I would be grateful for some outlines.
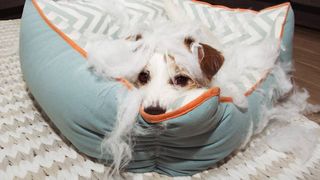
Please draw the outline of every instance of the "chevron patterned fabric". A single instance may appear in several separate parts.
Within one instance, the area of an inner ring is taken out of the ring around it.
[[[226,46],[236,43],[253,44],[260,41],[269,36],[279,38],[281,34],[282,26],[284,22],[288,6],[282,6],[278,8],[269,9],[256,13],[252,11],[234,10],[218,7],[212,7],[208,5],[198,3],[188,0],[174,0],[176,4],[182,7],[190,18],[200,21],[216,34],[221,42]],[[89,1],[57,1],[37,0],[37,1],[49,20],[72,39],[78,43],[81,47],[85,47],[88,34],[104,35],[110,38],[118,38],[121,28],[116,22],[115,18],[109,14],[105,14],[102,8],[98,5]],[[155,0],[124,0],[126,8],[130,17],[130,23],[135,24],[143,22],[149,22],[157,19],[166,18],[163,1]]]
[[[120,31],[121,33],[121,28],[114,17],[109,14],[105,14],[101,6],[89,1],[84,2],[82,1],[57,1],[37,0],[39,5],[49,20],[79,45],[84,48],[88,40],[88,36],[103,36],[114,39],[119,37]],[[130,23],[135,24],[139,22],[151,21],[160,18],[165,17],[165,13],[161,1],[153,0],[144,1],[134,0],[125,0],[128,11],[130,18]]]
[[[22,76],[19,60],[18,48],[20,19],[12,21],[0,21],[0,80],[1,84],[0,89],[0,180],[22,179],[26,180],[35,179],[103,179],[106,171],[108,167],[98,163],[75,150],[73,146],[64,139],[45,116],[38,108],[35,101],[31,97]],[[218,166],[190,177],[183,177],[182,179],[259,179],[318,179],[320,176],[320,144],[316,144],[316,149],[309,161],[302,164],[292,155],[278,152],[271,149],[265,144],[264,139],[266,135],[269,131],[276,131],[278,127],[274,125],[269,127],[265,132],[254,138],[245,151],[236,153],[223,162]],[[177,179],[181,179],[180,177],[173,178],[155,173],[146,173],[142,174],[124,173],[124,178],[136,180]],[[302,123],[309,121],[304,117],[294,117],[292,120],[300,121]]]
[[[280,38],[283,27],[289,6],[285,5],[270,9],[266,9],[258,13],[252,11],[235,9],[229,9],[219,6],[213,7],[209,5],[195,2],[188,0],[174,0],[175,3],[181,7],[191,19],[198,21],[207,26],[217,37],[226,48],[235,44],[244,44],[249,45],[257,43],[269,37]],[[66,1],[36,0],[36,1],[48,19],[59,29],[74,41],[81,47],[85,49],[87,41],[91,38],[109,38],[114,39],[118,38],[123,28],[119,23],[116,23],[115,17],[105,13],[102,7],[91,1]],[[163,1],[155,0],[124,0],[124,4],[129,15],[130,19],[130,24],[135,24],[143,22],[147,23],[159,19],[167,18],[164,7]],[[265,74],[265,72],[253,72],[245,76],[237,86],[242,92],[246,92],[258,82]]]
[[[218,6],[215,7],[205,4],[198,3],[187,0],[175,0],[177,4],[183,7],[188,16],[195,20],[198,20],[210,28],[210,30],[216,34],[221,41],[223,45],[228,46],[237,43],[242,43],[248,45],[256,43],[268,37],[280,38],[282,27],[282,25],[284,22],[288,6],[284,6],[277,8],[267,9],[260,12],[256,13],[252,11],[236,9],[229,9]]]

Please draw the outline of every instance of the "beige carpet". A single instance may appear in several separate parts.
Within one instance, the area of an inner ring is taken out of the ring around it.
[[[79,153],[69,144],[62,140],[60,136],[56,134],[48,120],[42,116],[26,89],[26,85],[23,79],[20,67],[18,51],[19,30],[20,20],[15,20],[11,21],[0,21],[0,133],[0,180],[13,179],[103,179],[106,168],[104,165],[94,162],[87,157]],[[139,174],[125,173],[122,178],[127,179],[146,180],[163,179],[273,179],[320,179],[320,144],[317,145],[316,151],[312,154],[312,158],[307,162],[302,164],[292,155],[275,151],[269,148],[264,142],[264,133],[258,137],[254,138],[245,151],[239,152],[222,165],[195,175],[191,177],[178,177],[174,178],[152,173]],[[305,117],[298,117],[297,121],[304,121]]]

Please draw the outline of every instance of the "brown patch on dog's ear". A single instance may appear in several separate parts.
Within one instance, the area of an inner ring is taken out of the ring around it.
[[[141,34],[138,34],[130,36],[124,39],[132,41],[137,41],[141,39],[142,39],[142,35]]]
[[[191,52],[191,46],[193,42],[194,44],[195,40],[191,37],[187,37],[184,39],[184,43],[186,47],[187,47],[190,52]]]
[[[142,39],[142,35],[140,34],[135,34],[137,35],[132,35],[125,38],[125,40],[132,41],[130,42],[135,41],[140,41],[138,40]],[[141,45],[136,48],[132,50],[134,51],[132,52],[136,52],[141,46]]]
[[[198,48],[198,55],[199,59],[200,67],[205,76],[206,76],[210,81],[215,74],[216,74],[223,64],[224,60],[224,56],[221,53],[221,52],[210,46],[209,45],[200,43],[201,47]]]

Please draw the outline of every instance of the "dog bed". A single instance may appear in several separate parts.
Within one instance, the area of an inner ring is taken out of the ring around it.
[[[104,34],[111,38],[117,38],[121,27],[113,24],[115,20],[109,14],[103,14],[101,9],[92,2],[78,1],[73,2],[63,1],[26,0],[21,26],[20,53],[22,70],[29,89],[42,108],[65,137],[80,151],[92,157],[100,159],[108,163],[111,157],[101,156],[100,144],[106,132],[112,131],[117,112],[117,94],[128,90],[125,80],[100,80],[88,70],[86,63],[86,50],[87,34]],[[166,128],[144,136],[135,137],[133,160],[125,169],[134,172],[148,172],[152,171],[174,176],[194,174],[213,166],[238,148],[246,138],[249,130],[255,130],[261,115],[261,107],[266,106],[270,107],[274,101],[278,99],[279,85],[271,73],[265,76],[261,75],[253,76],[238,87],[247,89],[246,94],[249,104],[247,110],[242,110],[234,106],[230,97],[222,97],[218,88],[211,89],[187,105],[167,114],[155,116],[146,114],[140,115],[137,120],[143,126],[150,126],[160,129],[166,124]],[[184,7],[188,15],[204,23],[213,31],[217,31],[224,45],[240,42],[244,44],[253,44],[262,40],[270,35],[281,40],[280,62],[291,62],[292,56],[293,15],[290,4],[286,3],[257,12],[251,10],[231,9],[220,6],[212,6],[194,1],[178,0],[177,3]],[[165,15],[160,1],[152,0],[144,1],[126,0],[131,16],[130,22],[149,21]],[[268,92],[275,91],[272,97],[261,94],[258,89]]]
[[[0,95],[0,101],[2,105],[0,109],[0,140],[1,144],[0,157],[0,176],[4,179],[73,179],[103,179],[105,173],[108,171],[109,167],[93,161],[82,153],[77,152],[71,144],[63,139],[53,131],[50,121],[42,116],[38,109],[26,90],[26,85],[23,78],[20,66],[18,48],[20,20],[13,20],[11,21],[0,21],[0,41],[2,46],[0,48],[0,71],[2,75],[0,81],[5,83],[1,86]],[[310,160],[304,163],[300,163],[294,155],[275,151],[266,145],[265,141],[266,133],[262,133],[252,139],[246,150],[236,154],[228,161],[223,163],[223,165],[196,174],[191,177],[182,177],[186,179],[264,179],[270,178],[277,179],[317,179],[320,175],[320,143],[315,143],[316,149],[311,155]],[[125,179],[133,179],[150,180],[165,179],[172,180],[177,178],[170,177],[156,173],[124,173]],[[297,121],[301,124],[311,121],[302,116],[294,116],[289,121]],[[267,126],[267,132],[271,130],[279,131],[278,127]]]

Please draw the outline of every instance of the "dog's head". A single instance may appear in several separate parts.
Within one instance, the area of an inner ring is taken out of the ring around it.
[[[174,51],[167,47],[165,48],[156,48],[150,55],[146,65],[132,81],[135,86],[143,91],[143,96],[144,94],[142,105],[146,113],[153,115],[163,114],[170,110],[168,106],[189,91],[198,88],[209,87],[213,77],[218,71],[224,62],[224,58],[221,52],[207,44],[202,43],[193,37],[187,36],[175,41],[175,49]],[[137,41],[143,41],[144,37],[142,33],[128,38],[126,40]]]

